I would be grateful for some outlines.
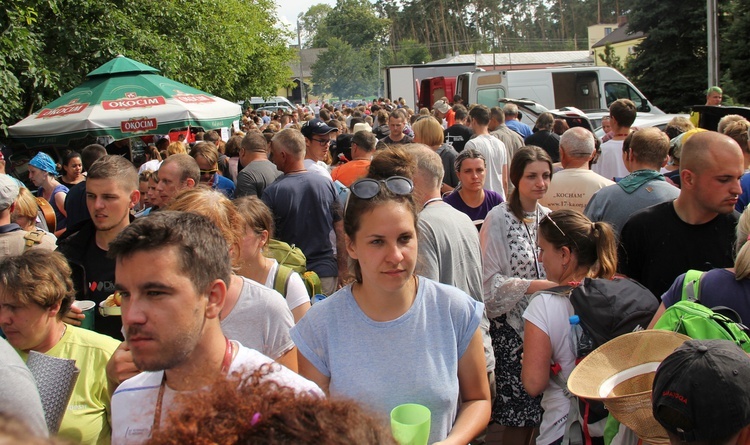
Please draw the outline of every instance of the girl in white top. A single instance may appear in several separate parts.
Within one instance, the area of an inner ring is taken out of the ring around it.
[[[575,364],[575,355],[572,350],[569,334],[570,330],[569,317],[575,313],[567,296],[543,291],[536,294],[523,315],[525,320],[524,353],[522,368],[522,379],[524,387],[530,395],[535,396],[543,393],[542,406],[544,410],[540,431],[536,443],[540,445],[559,443],[564,435],[569,402],[562,390],[550,377],[550,363],[561,365],[561,377],[566,381]],[[599,222],[593,223],[580,212],[572,210],[557,210],[545,216],[539,224],[539,261],[543,261],[548,279],[560,283],[578,284],[586,277],[611,279],[616,271],[616,245],[614,231],[608,223]]]
[[[247,196],[233,201],[244,221],[244,232],[240,256],[240,267],[239,274],[273,289],[275,280],[279,265],[275,259],[264,257],[263,252],[273,235],[273,220],[271,212],[265,203],[254,196]],[[298,273],[292,272],[287,283],[284,297],[294,317],[295,325],[311,307],[310,297],[302,279]]]

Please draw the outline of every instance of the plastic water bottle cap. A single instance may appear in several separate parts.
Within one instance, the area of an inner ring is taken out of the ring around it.
[[[580,319],[578,315],[573,315],[569,317],[569,322],[571,325],[575,325],[580,323]]]

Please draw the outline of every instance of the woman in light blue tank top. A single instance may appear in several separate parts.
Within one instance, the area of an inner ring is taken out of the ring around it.
[[[347,236],[347,247],[356,281],[314,305],[290,332],[297,347],[300,373],[315,382],[332,398],[339,397],[356,400],[372,410],[386,421],[391,410],[400,404],[417,403],[429,407],[432,415],[429,442],[468,443],[488,425],[491,407],[481,335],[478,329],[484,306],[456,288],[437,283],[414,274],[417,258],[417,214],[412,194],[413,184],[408,178],[393,176],[384,180],[362,179],[353,183],[344,218],[344,230]]]

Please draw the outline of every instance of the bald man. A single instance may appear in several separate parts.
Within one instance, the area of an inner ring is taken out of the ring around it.
[[[733,139],[715,132],[703,132],[693,136],[683,146],[680,175],[682,186],[680,194],[676,199],[649,207],[633,215],[621,231],[620,271],[650,289],[658,299],[667,291],[677,276],[691,269],[706,270],[733,266],[734,231],[739,215],[733,210],[741,190],[739,180],[743,173],[743,158],[741,149]]]

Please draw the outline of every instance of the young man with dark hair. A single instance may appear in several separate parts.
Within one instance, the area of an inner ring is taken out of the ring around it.
[[[601,145],[599,158],[596,163],[591,166],[593,171],[610,180],[627,176],[629,172],[625,166],[623,159],[623,154],[622,150],[623,142],[630,132],[630,128],[636,117],[637,111],[634,103],[627,99],[618,99],[610,105],[610,125],[614,136],[609,140]]]
[[[140,198],[138,173],[134,166],[123,157],[115,155],[107,155],[95,162],[89,170],[86,185],[86,200],[91,219],[82,225],[80,229],[59,243],[59,249],[67,258],[73,272],[77,292],[76,299],[87,299],[99,304],[114,292],[115,268],[114,261],[106,257],[110,242],[132,221],[130,211],[138,202]],[[104,317],[95,310],[95,331],[118,339],[122,338],[120,317]],[[73,307],[66,315],[66,322],[79,325],[84,316],[79,309]]]
[[[469,114],[468,110],[461,104],[453,105],[454,117],[454,124],[446,129],[445,134],[445,142],[449,144],[459,153],[464,149],[466,142],[468,142],[474,134],[471,128],[466,125]]]
[[[126,339],[135,367],[142,372],[124,381],[112,395],[112,443],[145,443],[155,429],[167,422],[176,407],[175,400],[181,391],[202,391],[216,380],[235,373],[253,373],[263,366],[269,367],[267,377],[299,391],[323,395],[317,386],[284,367],[272,364],[271,359],[226,337],[222,331],[220,322],[232,269],[228,246],[219,229],[203,216],[187,212],[162,211],[136,221],[119,235],[110,245],[110,256],[116,263],[116,290],[122,302],[122,318]]]
[[[507,157],[507,150],[502,141],[490,135],[488,128],[490,120],[490,111],[485,105],[476,105],[470,110],[469,114],[471,118],[471,127],[476,136],[465,144],[465,149],[473,148],[481,153],[485,157],[486,163],[486,188],[496,192],[506,199],[506,191],[509,190],[508,185],[508,166],[510,161]]]

